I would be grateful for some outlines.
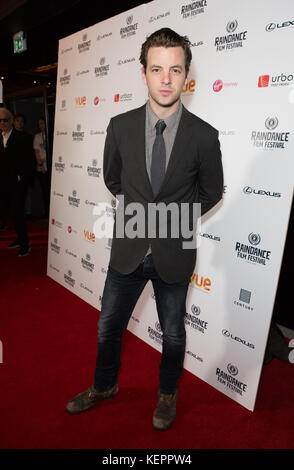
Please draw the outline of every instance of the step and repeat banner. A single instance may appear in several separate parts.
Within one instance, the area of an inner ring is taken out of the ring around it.
[[[102,175],[104,142],[110,117],[145,104],[147,92],[141,78],[140,49],[147,35],[163,27],[170,27],[182,35],[187,35],[192,43],[193,58],[189,82],[182,94],[183,104],[192,112],[219,129],[225,179],[223,200],[204,217],[198,233],[200,244],[197,261],[188,292],[185,323],[187,334],[185,368],[209,384],[250,410],[254,408],[279,276],[293,193],[293,149],[294,72],[291,62],[291,45],[294,39],[293,0],[276,1],[262,0],[246,2],[239,0],[157,0],[125,12],[61,40],[59,44],[58,77],[53,154],[48,263],[47,275],[99,310],[110,255],[112,226],[117,203],[105,186]],[[138,302],[129,323],[128,329],[157,350],[161,351],[162,339],[152,286],[149,282]],[[98,235],[105,230],[103,239]]]

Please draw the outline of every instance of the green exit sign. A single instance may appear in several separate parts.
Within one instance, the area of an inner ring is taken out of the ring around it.
[[[24,33],[25,32],[21,31],[15,34],[14,33],[13,39],[14,49],[14,53],[19,53],[23,52],[27,50],[26,38],[24,37]]]

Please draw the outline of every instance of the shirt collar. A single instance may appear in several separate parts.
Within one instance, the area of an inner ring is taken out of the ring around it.
[[[168,117],[164,119],[164,121],[168,129],[171,131],[175,125],[179,114],[181,111],[182,107],[182,103],[180,102],[176,110],[173,114]],[[147,103],[147,113],[148,115],[151,128],[154,129],[157,122],[160,119],[154,112],[151,108],[149,101]]]

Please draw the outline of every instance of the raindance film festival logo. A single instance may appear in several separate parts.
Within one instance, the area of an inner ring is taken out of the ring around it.
[[[129,15],[128,17],[127,15],[126,22],[127,26],[120,28],[120,33],[121,39],[124,39],[133,36],[137,33],[138,27],[138,23],[133,23],[133,15]]]
[[[84,51],[89,51],[91,44],[91,40],[88,40],[87,35],[86,33],[85,33],[82,38],[82,42],[78,44],[78,49],[79,53],[86,52]]]
[[[224,50],[229,51],[235,48],[243,47],[244,43],[247,39],[246,34],[247,36],[247,31],[235,32],[238,26],[238,20],[233,20],[228,22],[226,26],[226,30],[229,34],[222,36],[215,37],[215,43],[214,43],[217,52],[224,51]]]
[[[65,163],[63,163],[63,161],[62,156],[59,156],[57,160],[58,160],[58,161],[54,163],[55,172],[56,171],[60,173],[63,173],[65,168]]]
[[[148,334],[150,338],[151,339],[161,345],[163,340],[162,337],[163,336],[162,333],[161,327],[159,322],[158,321],[155,323],[155,327],[153,328],[150,326],[148,326]]]
[[[70,270],[68,270],[67,273],[64,273],[64,279],[65,283],[72,287],[75,287],[75,280],[72,276],[72,271]]]
[[[58,244],[58,239],[56,238],[54,238],[53,242],[50,243],[50,247],[51,251],[55,252],[56,254],[60,254],[60,250],[61,248]]]
[[[63,77],[62,75],[60,78],[60,84],[61,86],[68,85],[70,82],[71,76],[72,75],[68,74],[68,70],[66,69],[64,69]]]
[[[185,4],[181,6],[181,11],[182,19],[194,17],[199,14],[204,13],[205,9],[207,5],[207,0],[197,0],[192,2]]]
[[[281,131],[275,129],[279,126],[279,121],[277,117],[268,117],[265,121],[265,127],[268,131],[255,131],[255,130],[251,132],[251,140],[254,147],[260,148],[265,150],[280,149],[285,149],[289,140],[290,132],[285,130]]]
[[[91,258],[90,254],[87,253],[85,256],[85,258],[82,257],[81,260],[81,266],[86,270],[91,273],[93,272],[95,267],[94,263],[91,263]]]
[[[77,196],[77,191],[75,190],[73,190],[71,196],[68,196],[68,201],[69,205],[75,207],[79,207],[80,202],[80,198],[75,197]]]
[[[203,320],[199,317],[200,313],[200,307],[196,306],[193,304],[191,307],[191,313],[186,313],[185,316],[185,325],[186,325],[192,329],[201,332],[203,335],[206,331],[208,326],[208,322]]]
[[[94,69],[94,73],[97,78],[108,76],[110,68],[110,64],[106,64],[106,59],[105,57],[101,57],[99,62],[99,66],[95,67]]]
[[[234,365],[230,363],[227,366],[227,371],[225,371],[219,368],[216,369],[216,373],[217,381],[221,383],[225,388],[230,390],[242,396],[247,390],[247,384],[243,382],[236,378],[236,377],[239,373],[238,368]]]
[[[93,159],[92,162],[92,164],[87,166],[87,170],[88,176],[92,177],[99,178],[101,174],[101,168],[99,167],[97,167],[97,163],[98,163],[96,159]]]
[[[83,128],[82,127],[81,124],[77,124],[76,131],[73,131],[72,134],[73,141],[78,142],[82,142],[84,140],[84,136],[85,132],[80,130]]]
[[[257,247],[261,241],[260,234],[250,233],[248,237],[248,242],[249,240],[250,245],[244,244],[240,242],[236,242],[235,249],[235,253],[236,251],[238,257],[253,264],[257,264],[264,265],[270,260],[271,252],[272,251],[263,249]]]

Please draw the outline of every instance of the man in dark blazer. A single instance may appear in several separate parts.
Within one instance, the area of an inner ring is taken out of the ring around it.
[[[104,154],[104,179],[109,190],[119,201],[116,216],[109,267],[104,289],[99,323],[98,350],[93,386],[79,394],[68,403],[67,412],[74,414],[87,410],[103,399],[114,397],[118,391],[117,381],[123,332],[127,325],[134,307],[148,280],[152,280],[163,341],[159,383],[159,397],[152,421],[153,427],[158,430],[168,430],[176,416],[178,382],[183,370],[186,336],[184,323],[187,290],[196,260],[196,244],[191,229],[195,230],[197,219],[194,210],[195,204],[201,203],[201,214],[205,213],[222,199],[223,185],[223,176],[218,132],[211,126],[185,109],[180,100],[182,90],[188,81],[191,58],[190,41],[166,27],[150,35],[142,46],[140,60],[142,64],[142,76],[149,93],[149,100],[144,106],[112,118],[108,126]],[[151,219],[154,208],[171,209],[163,211]],[[183,234],[183,222],[188,220],[188,230]],[[136,234],[134,227],[137,223],[140,227]],[[134,211],[140,215],[134,217]]]
[[[13,117],[10,111],[3,107],[0,110],[0,216],[2,228],[4,227],[8,217],[11,213],[17,237],[17,238],[7,246],[10,248],[19,248],[18,257],[26,256],[29,252],[29,242],[25,219],[25,202],[29,183],[33,170],[32,151],[22,132],[16,130],[13,126]]]

